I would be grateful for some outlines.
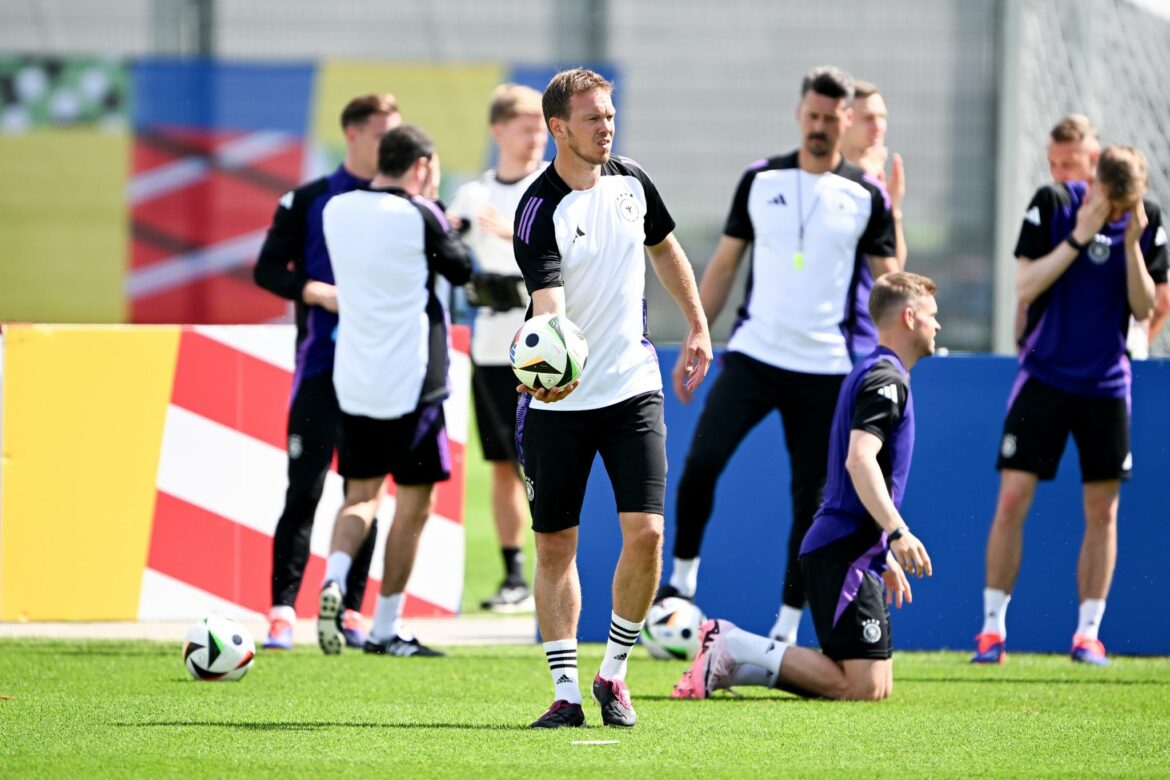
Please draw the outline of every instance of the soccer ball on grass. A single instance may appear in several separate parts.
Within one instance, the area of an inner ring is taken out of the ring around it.
[[[692,660],[698,652],[700,626],[706,619],[699,607],[689,600],[676,597],[668,597],[653,604],[648,612],[641,634],[642,644],[654,658],[667,659]]]
[[[187,670],[194,679],[204,681],[232,681],[241,679],[252,665],[255,655],[255,646],[253,638],[244,626],[233,619],[212,615],[196,623],[188,630],[183,650],[183,657]]]

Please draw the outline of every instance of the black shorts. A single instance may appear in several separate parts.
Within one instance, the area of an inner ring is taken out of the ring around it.
[[[338,449],[338,471],[346,479],[366,479],[391,475],[398,485],[424,485],[447,480],[450,475],[450,455],[442,404],[427,405],[401,418],[385,420],[341,413],[341,434]]]
[[[881,577],[869,569],[857,569],[852,562],[819,555],[813,553],[799,557],[811,615],[822,651],[826,657],[836,661],[856,659],[887,660],[893,654],[888,612],[885,602],[885,585]]]
[[[515,431],[516,409],[519,397],[516,388],[519,383],[510,366],[476,366],[473,371],[472,388],[479,438],[484,458],[489,461],[515,460]]]
[[[1070,431],[1077,446],[1083,482],[1130,479],[1131,473],[1129,404],[1125,398],[1105,398],[1077,395],[1056,388],[1028,376],[1009,403],[996,469],[1012,469],[1036,474],[1040,480],[1050,480],[1055,477]]]
[[[522,396],[517,412],[517,441],[535,532],[555,532],[578,526],[588,478],[595,456],[600,453],[611,482],[618,512],[643,512],[663,515],[666,471],[665,429],[662,392],[657,391],[636,396],[601,409],[573,411],[528,408],[531,396]]]

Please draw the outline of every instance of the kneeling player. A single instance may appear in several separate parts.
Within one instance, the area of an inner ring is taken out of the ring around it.
[[[831,433],[829,471],[822,504],[802,544],[800,560],[814,624],[823,653],[745,632],[726,620],[708,620],[701,629],[699,654],[674,689],[671,697],[705,699],[712,691],[741,685],[776,687],[802,695],[837,699],[874,700],[889,697],[893,684],[887,604],[909,602],[912,594],[904,570],[920,576],[931,574],[931,563],[923,544],[909,531],[899,511],[910,466],[914,437],[914,419],[908,372],[920,358],[933,354],[938,326],[934,282],[917,274],[898,272],[882,276],[875,282],[868,306],[879,331],[879,347],[855,367],[840,390]]]

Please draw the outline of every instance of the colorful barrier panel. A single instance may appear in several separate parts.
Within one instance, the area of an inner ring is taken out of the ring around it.
[[[270,603],[271,538],[286,490],[285,427],[295,336],[292,326],[7,326],[4,333],[0,377],[3,460],[0,493],[0,620],[153,620],[197,618],[213,611],[250,620],[266,613]],[[407,616],[449,616],[459,611],[464,571],[463,499],[464,449],[468,429],[469,333],[464,326],[452,330],[451,396],[445,409],[452,452],[452,479],[437,488],[435,513],[422,536],[416,568],[407,588]],[[310,541],[312,553],[296,608],[301,615],[313,614],[334,518],[342,496],[342,478],[330,471]],[[385,535],[393,510],[393,492],[380,513],[380,533],[363,611],[371,614],[381,575]]]
[[[902,513],[930,551],[935,571],[932,579],[912,580],[914,603],[891,615],[896,647],[906,649],[970,649],[981,626],[985,544],[999,485],[994,467],[1006,401],[1017,368],[1014,358],[982,356],[952,356],[927,359],[914,369],[912,384],[916,408],[917,444]],[[770,628],[779,604],[791,515],[789,491],[790,469],[777,414],[762,421],[737,450],[718,484],[714,513],[705,535],[697,601],[709,616],[727,618],[761,634]],[[1100,636],[1111,653],[1170,654],[1169,612],[1162,596],[1170,584],[1165,558],[1170,546],[1170,498],[1166,479],[1170,458],[1170,360],[1134,362],[1133,435],[1134,477],[1122,488],[1119,524],[1119,561]],[[1075,567],[1084,525],[1077,451],[1070,442],[1055,482],[1042,484],[1026,526],[1023,564],[1008,616],[1009,646],[1018,651],[1068,652],[1077,614]],[[610,581],[621,543],[616,510],[604,468],[598,460],[591,474],[581,525],[578,564],[582,579],[583,609],[579,634],[585,641],[605,641],[611,606]],[[668,471],[664,576],[669,576],[678,482],[702,404],[719,370],[715,367],[692,404],[684,407],[668,388],[666,395]],[[667,388],[678,348],[658,350]],[[816,638],[807,612],[799,632],[802,644],[815,645]]]

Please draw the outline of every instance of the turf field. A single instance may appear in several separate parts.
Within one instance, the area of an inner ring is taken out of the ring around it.
[[[898,656],[895,698],[877,705],[805,701],[777,692],[699,702],[670,701],[666,696],[684,663],[652,661],[640,649],[632,662],[630,680],[641,722],[633,731],[600,728],[596,706],[586,705],[590,728],[537,732],[525,727],[547,705],[551,685],[538,647],[454,648],[447,659],[398,659],[355,654],[326,659],[314,647],[261,656],[246,678],[238,683],[197,683],[188,678],[175,645],[146,642],[3,640],[0,651],[0,776],[260,776],[286,778],[309,776],[596,776],[611,772],[677,775],[696,770],[718,775],[795,776],[1166,776],[1170,765],[1170,659],[1119,659],[1108,670],[1074,666],[1064,657],[1015,655],[1005,667],[973,668],[958,654],[903,654]],[[600,661],[600,646],[588,646],[582,654],[582,669],[591,674]],[[574,744],[599,739],[617,744]]]
[[[525,727],[549,702],[551,683],[539,647],[453,648],[449,659],[390,659],[356,654],[326,659],[311,645],[286,654],[263,654],[241,683],[196,683],[188,678],[176,645],[148,642],[0,640],[0,777],[222,776],[234,773],[287,779],[308,776],[595,776],[616,771],[671,775],[822,776],[1168,776],[1170,768],[1170,659],[1119,659],[1106,670],[1074,666],[1064,657],[1014,655],[1007,667],[971,668],[959,654],[899,654],[895,698],[877,705],[801,701],[785,694],[757,692],[705,702],[671,702],[666,696],[685,664],[653,661],[637,649],[629,676],[641,722],[632,732],[601,728],[536,733]],[[497,586],[501,572],[488,505],[488,476],[473,442],[468,453],[466,611]],[[590,677],[599,665],[601,648],[595,645],[582,649],[582,676]],[[585,708],[591,725],[600,721],[592,704]]]

